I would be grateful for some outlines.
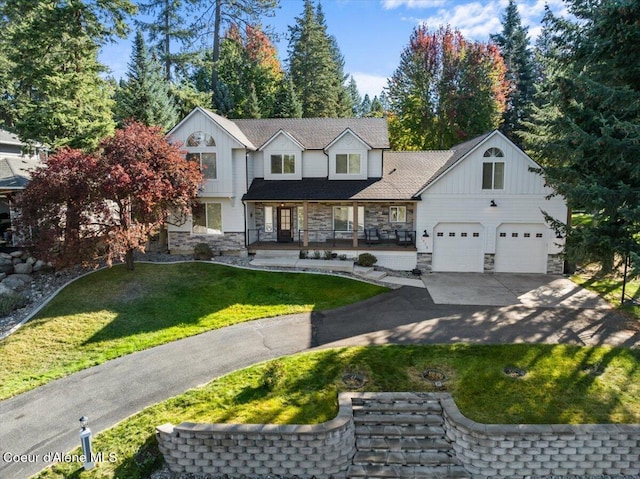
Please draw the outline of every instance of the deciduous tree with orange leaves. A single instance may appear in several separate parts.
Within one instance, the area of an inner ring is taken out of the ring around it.
[[[135,250],[143,251],[149,236],[171,217],[185,217],[195,202],[203,178],[199,166],[186,160],[179,146],[170,144],[158,128],[132,122],[102,141],[99,150],[92,155],[71,149],[63,149],[46,160],[44,166],[33,172],[31,181],[16,203],[20,213],[20,231],[25,240],[30,241],[39,256],[59,266],[97,261],[102,258],[110,265],[115,261],[125,261],[128,269],[133,270]]]
[[[425,26],[419,26],[414,30],[409,43],[402,53],[400,64],[388,82],[387,95],[390,105],[389,129],[392,148],[401,150],[445,149],[498,127],[505,107],[508,84],[505,78],[506,67],[496,45],[467,41],[458,30],[452,30],[448,25],[432,32]]]

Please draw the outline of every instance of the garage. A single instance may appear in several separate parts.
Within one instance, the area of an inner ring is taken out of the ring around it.
[[[439,223],[434,229],[432,270],[442,272],[484,272],[484,227],[479,223]]]
[[[548,228],[543,224],[501,224],[497,230],[495,261],[495,272],[528,273],[547,273],[547,246]]]

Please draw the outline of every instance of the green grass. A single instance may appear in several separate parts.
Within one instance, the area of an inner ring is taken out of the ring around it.
[[[374,285],[333,276],[252,271],[205,263],[183,263],[179,264],[137,264],[134,273],[121,266],[105,269],[82,278],[67,287],[35,318],[0,343],[0,399],[21,393],[52,380],[123,355],[207,331],[258,318],[333,308],[368,298],[387,290]]]
[[[581,273],[575,275],[571,278],[574,282],[596,293],[606,300],[614,307],[634,319],[640,319],[640,306],[627,303],[621,306],[622,286],[623,280],[620,276],[613,274],[604,275],[585,273]],[[632,280],[627,280],[625,291],[625,296],[640,301],[640,277]]]
[[[469,418],[486,423],[640,423],[640,350],[543,345],[510,345],[488,346],[453,345],[449,346],[390,346],[328,350],[288,357],[235,372],[201,387],[148,408],[94,438],[94,450],[115,454],[117,462],[101,463],[97,469],[88,473],[82,472],[77,463],[59,464],[41,474],[42,478],[108,477],[143,478],[162,464],[154,436],[155,427],[166,422],[177,424],[183,421],[203,422],[280,423],[318,423],[333,418],[337,412],[336,393],[347,389],[340,379],[347,372],[358,372],[367,375],[366,391],[430,391],[433,387],[421,378],[425,368],[437,367],[449,376],[446,387],[463,413]],[[515,366],[527,370],[525,377],[515,379],[503,374],[504,366]],[[265,387],[265,370],[282,371],[282,375],[270,375],[272,388]],[[586,369],[595,366],[601,375],[590,374]]]

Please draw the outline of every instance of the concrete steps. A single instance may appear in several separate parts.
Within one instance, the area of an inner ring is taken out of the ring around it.
[[[396,398],[388,396],[381,398],[352,398],[354,419],[356,430],[356,454],[346,476],[352,478],[448,478],[466,479],[471,477],[462,467],[445,435],[442,409],[439,400],[427,397],[400,395]]]
[[[377,280],[381,280],[388,275],[384,272],[380,271],[376,271],[373,267],[364,267],[356,265],[354,267],[353,273],[363,278],[368,279]]]

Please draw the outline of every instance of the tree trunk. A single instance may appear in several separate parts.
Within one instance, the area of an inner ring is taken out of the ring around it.
[[[126,267],[128,271],[134,271],[134,251],[133,249],[129,249],[126,253],[125,258]]]
[[[216,110],[216,93],[218,81],[218,64],[220,53],[220,35],[221,13],[221,4],[222,0],[215,0],[215,9],[213,41],[212,60],[211,92],[212,104],[212,108]]]
[[[165,30],[165,40],[164,38],[165,46],[165,75],[167,82],[171,82],[171,68],[170,45],[170,9],[169,0],[166,0],[165,5],[165,19],[164,17],[165,24],[164,26]]]

